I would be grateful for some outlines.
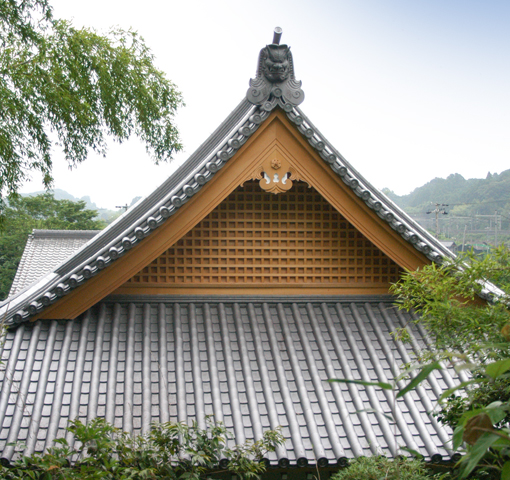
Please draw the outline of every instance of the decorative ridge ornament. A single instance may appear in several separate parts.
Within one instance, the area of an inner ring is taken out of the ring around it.
[[[277,194],[285,192],[291,189],[293,185],[293,181],[305,181],[310,187],[309,183],[292,163],[278,150],[272,150],[261,162],[243,182],[241,186],[248,180],[259,180],[259,185],[261,189],[269,193]]]
[[[250,79],[250,87],[247,92],[247,100],[253,104],[257,105],[261,105],[264,110],[271,111],[278,105],[288,112],[289,112],[296,106],[301,104],[304,99],[304,91],[300,88],[303,82],[295,80],[293,59],[289,46],[279,44],[282,31],[281,27],[276,27],[274,34],[273,43],[265,47],[260,51],[256,76],[256,79]]]

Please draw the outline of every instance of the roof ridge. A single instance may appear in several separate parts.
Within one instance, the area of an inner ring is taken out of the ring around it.
[[[102,230],[61,230],[39,229],[33,229],[32,234],[33,238],[92,238]]]

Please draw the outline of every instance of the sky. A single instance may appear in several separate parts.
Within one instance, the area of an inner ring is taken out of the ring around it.
[[[78,197],[89,195],[99,208],[111,208],[131,202],[134,197],[148,195],[211,134],[245,96],[250,78],[254,78],[259,50],[272,41],[274,27],[283,28],[282,42],[291,46],[297,79],[302,81],[305,98],[301,108],[320,131],[368,181],[378,188],[388,188],[400,195],[406,194],[436,177],[459,173],[466,178],[485,178],[488,172],[499,173],[510,168],[510,4],[507,0],[261,0],[249,2],[241,0],[86,0],[51,0],[55,17],[69,19],[77,27],[87,26],[106,33],[111,27],[137,30],[155,55],[155,63],[182,92],[186,106],[179,110],[176,119],[184,149],[171,164],[153,165],[142,144],[135,138],[120,145],[111,141],[106,158],[92,155],[83,163],[70,171],[58,149],[54,154],[54,185]],[[36,176],[24,186],[23,192],[41,190],[40,179]]]

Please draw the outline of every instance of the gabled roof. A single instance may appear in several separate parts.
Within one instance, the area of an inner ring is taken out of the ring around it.
[[[204,421],[206,415],[213,415],[233,431],[237,444],[248,438],[260,438],[261,430],[282,425],[287,442],[271,459],[273,467],[316,462],[319,466],[370,453],[397,455],[402,445],[430,457],[448,452],[446,430],[429,414],[436,399],[453,382],[449,371],[436,372],[417,389],[396,402],[391,392],[325,382],[332,377],[381,382],[395,377],[401,364],[408,362],[428,339],[422,330],[412,325],[413,317],[395,309],[392,296],[340,295],[284,295],[267,291],[251,296],[233,295],[227,290],[211,296],[147,295],[107,296],[172,245],[234,190],[249,179],[276,183],[262,168],[269,161],[288,163],[284,181],[304,180],[355,227],[402,268],[415,268],[429,261],[439,261],[452,254],[362,177],[320,133],[298,106],[305,96],[294,76],[292,58],[287,46],[271,45],[262,50],[256,78],[251,81],[248,94],[203,145],[153,193],[142,200],[37,281],[11,297],[0,306],[0,315],[15,328],[8,330],[2,353],[5,360],[0,397],[0,444],[5,458],[12,458],[16,451],[10,441],[26,441],[19,449],[26,454],[47,449],[57,437],[64,435],[68,419],[101,417],[128,432],[146,432],[152,421]],[[403,346],[389,334],[398,325],[412,330],[412,343]],[[395,417],[395,425],[388,424],[388,415]],[[375,229],[364,228],[369,221]]]
[[[45,275],[52,271],[66,259],[72,255],[99,232],[99,230],[48,230],[34,229],[32,233],[28,237],[26,245],[10,290],[10,297],[23,290]]]
[[[218,128],[177,171],[150,195],[136,204],[104,230],[100,232],[77,252],[34,284],[10,297],[0,305],[0,313],[8,324],[15,324],[30,320],[69,292],[86,284],[88,280],[102,270],[107,269],[131,249],[151,235],[166,222],[210,181],[226,164],[235,160],[237,152],[267,120],[273,111],[282,108],[278,103],[259,106],[243,100]],[[437,262],[453,254],[415,222],[381,192],[375,188],[356,170],[343,157],[323,136],[298,106],[290,108],[287,103],[284,113],[299,134],[314,150],[328,167],[331,175],[340,178],[346,186],[402,238],[429,259]]]
[[[284,114],[299,136],[308,144],[327,167],[331,176],[339,178],[370,209],[414,249],[432,261],[437,262],[453,254],[407,215],[381,192],[375,188],[329,143],[298,106],[304,99],[301,83],[294,78],[293,62],[289,47],[274,43],[261,50],[256,78],[251,80],[247,95],[227,118],[205,142],[158,188],[151,195],[140,201],[66,260],[30,286],[20,291],[27,281],[13,289],[13,295],[0,305],[0,313],[8,324],[17,324],[40,316],[50,306],[75,289],[79,289],[98,273],[107,269],[131,249],[144,241],[163,225],[218,174],[225,165],[236,161],[237,153],[272,116],[272,112],[279,110]]]

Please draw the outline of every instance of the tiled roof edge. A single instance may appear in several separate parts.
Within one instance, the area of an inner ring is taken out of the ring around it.
[[[88,239],[92,238],[98,234],[102,230],[54,230],[38,229],[34,229],[32,233],[33,238],[69,238]]]
[[[343,180],[345,184],[373,210],[407,241],[433,262],[441,263],[444,257],[455,258],[454,254],[446,248],[378,189],[372,186],[327,140],[299,108],[295,107],[292,111],[286,112],[289,119],[296,124],[298,129],[325,162],[329,164],[331,170]]]
[[[0,304],[0,315],[8,325],[21,323],[40,313],[47,307],[106,267],[161,225],[210,180],[258,128],[258,127],[270,114],[244,100],[183,165],[149,196],[139,202],[91,240],[74,255],[37,283]]]
[[[209,158],[214,159],[216,153],[220,151],[228,139],[236,133],[240,123],[246,123],[247,114],[255,108],[244,99],[231,113],[227,118],[192,155],[155,190],[124,213],[117,220],[101,231],[96,240],[104,245],[113,245],[117,242],[117,238],[121,233],[128,234],[135,227],[147,221],[147,213],[165,204],[169,204],[169,200],[174,196],[181,196],[183,204],[188,198],[183,192],[183,188],[189,184],[198,189],[201,185],[196,185],[193,176],[203,167]],[[56,272],[62,274],[86,262],[96,250],[95,242],[89,245],[72,258],[62,264]],[[256,128],[247,130],[250,136]],[[157,216],[160,212],[151,212]]]
[[[409,216],[383,193],[369,183],[326,139],[299,108],[295,107],[292,111],[286,111],[289,119],[298,125],[298,128],[311,145],[338,176],[372,209],[408,242],[432,261],[436,263],[442,263],[445,258],[455,259],[456,255],[447,248],[443,244]],[[504,292],[490,282],[484,282],[484,289],[478,294],[482,298],[491,302],[495,297],[503,296]]]
[[[23,252],[22,256],[18,265],[14,279],[9,291],[9,295],[8,298],[18,291],[19,286],[21,279],[23,269],[24,271],[24,266],[28,258],[31,254],[31,248],[27,248],[29,244],[33,241],[33,233],[28,235]]]

